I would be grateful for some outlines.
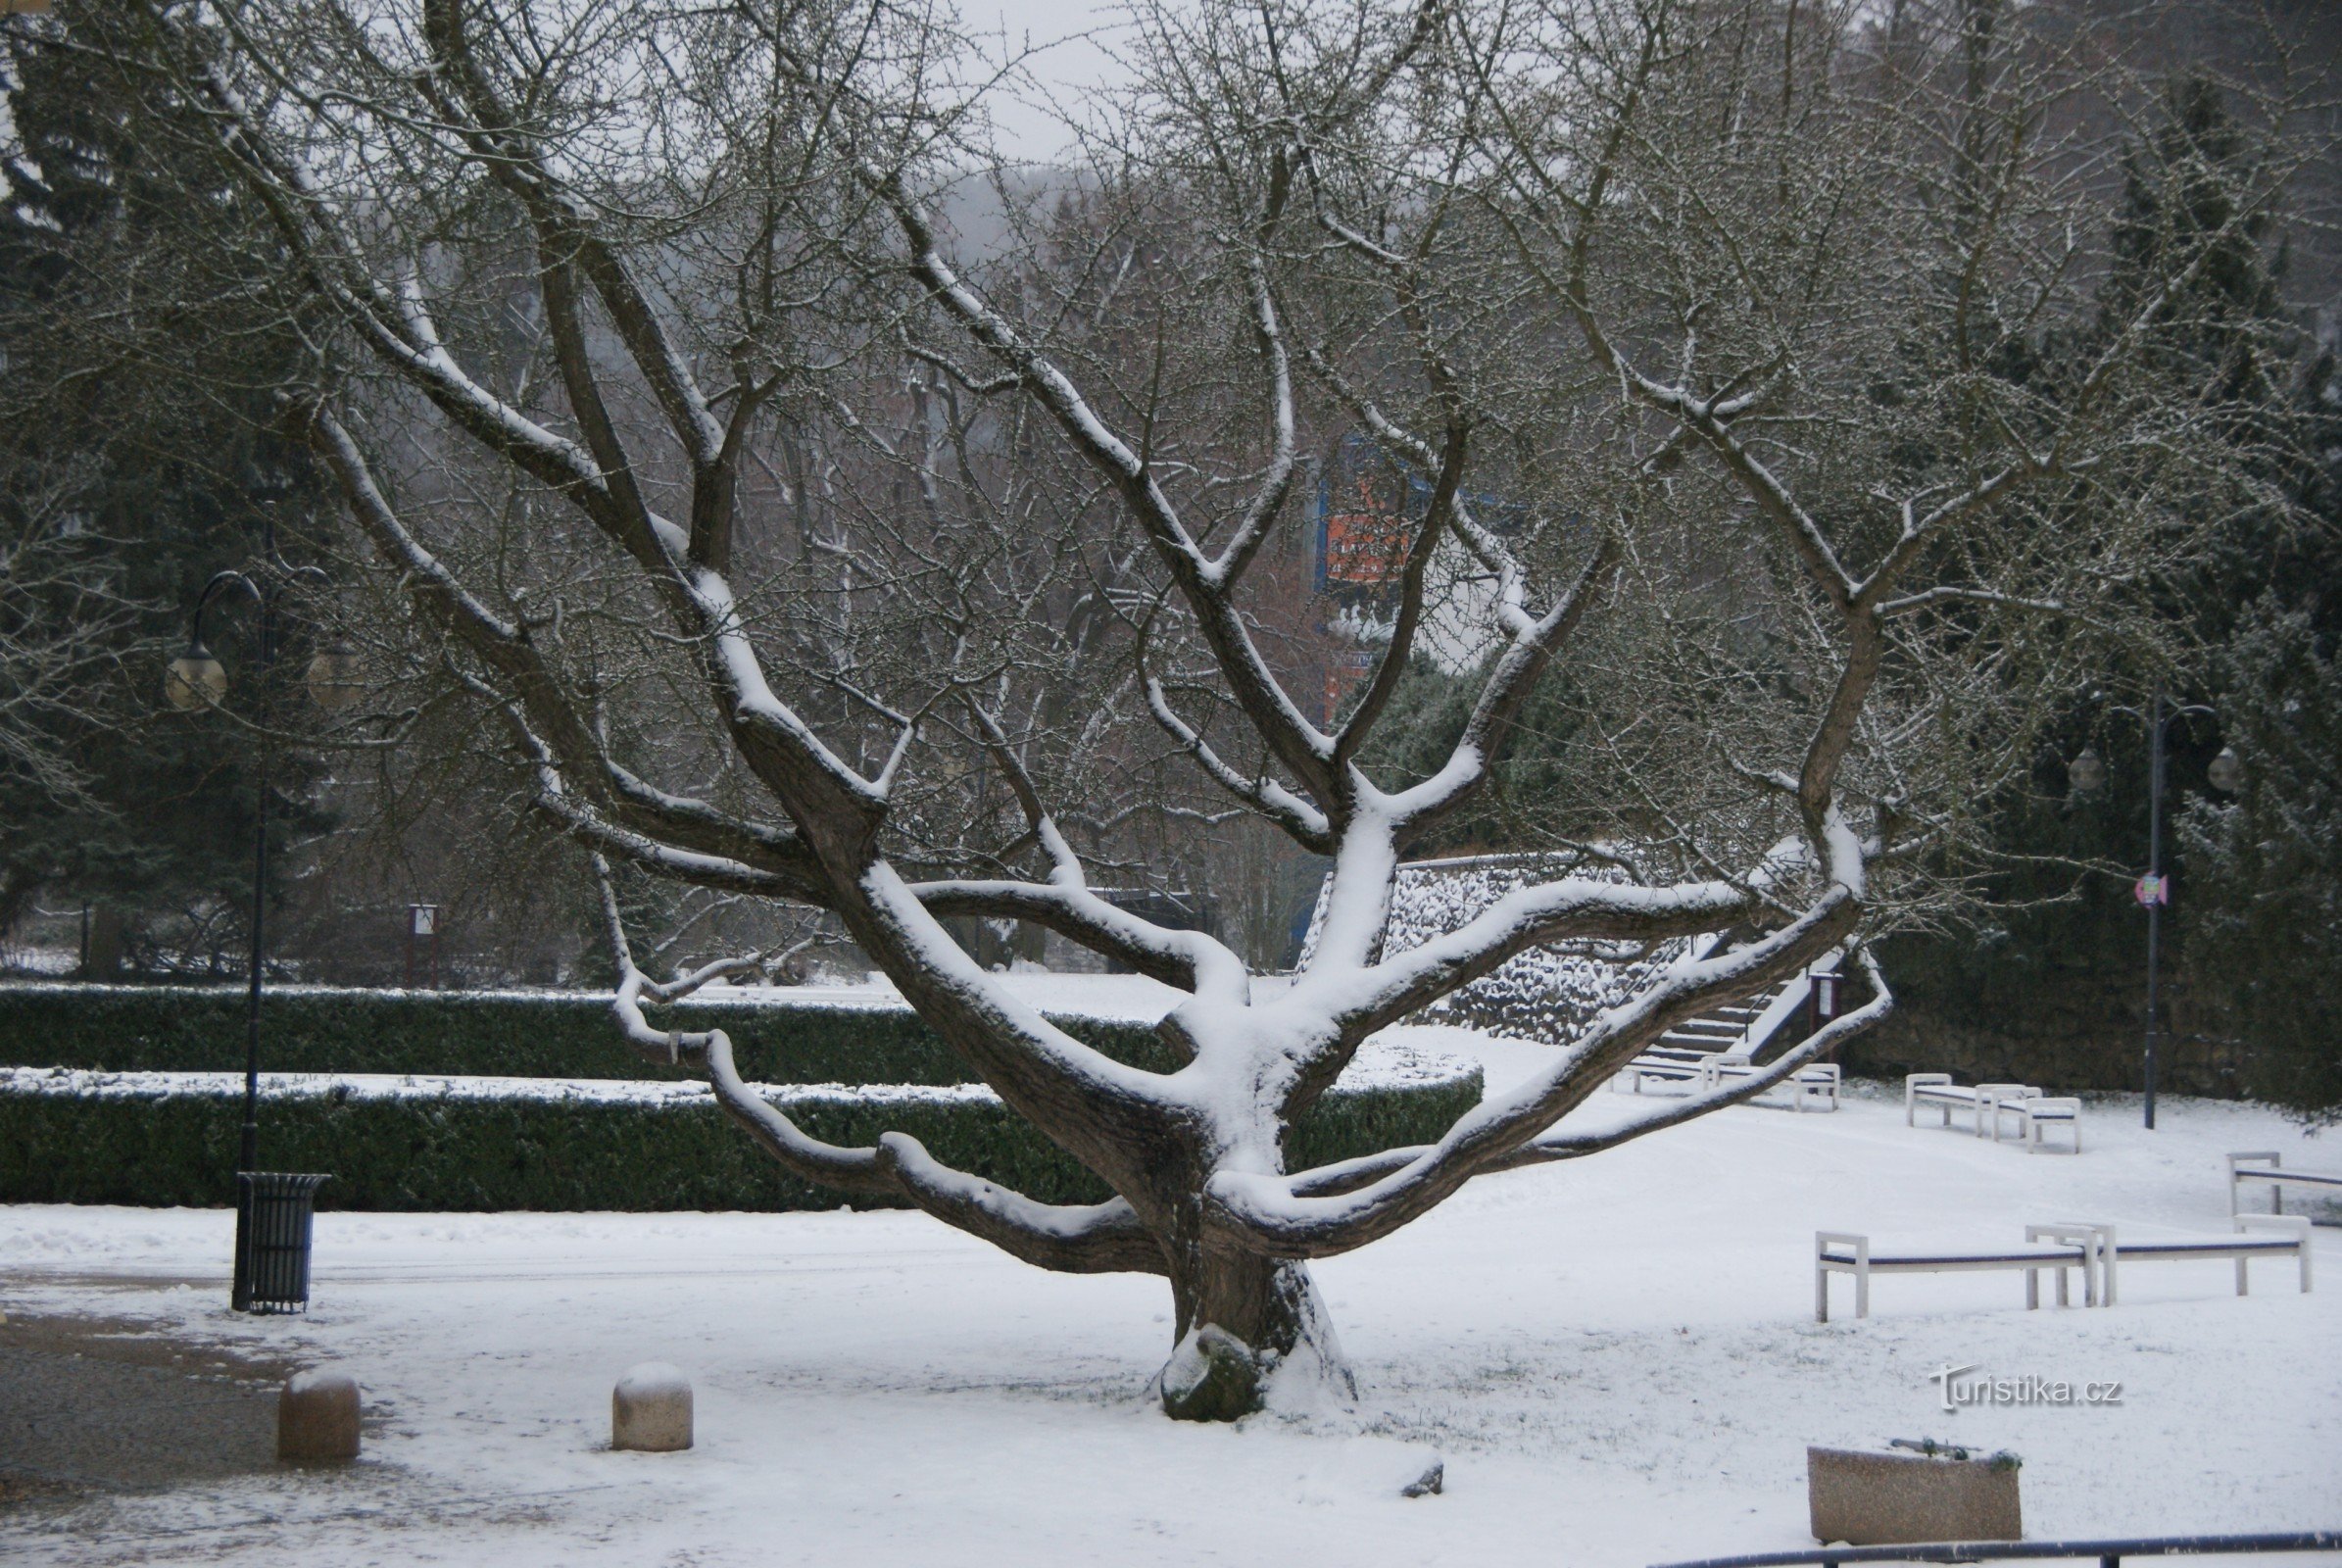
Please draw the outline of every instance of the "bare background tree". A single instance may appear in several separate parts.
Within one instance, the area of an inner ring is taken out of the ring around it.
[[[11,794],[63,807],[88,800],[88,772],[73,755],[73,738],[78,725],[96,722],[115,638],[142,608],[125,598],[107,556],[110,543],[71,507],[72,484],[68,477],[19,500],[10,536],[0,543],[0,767],[12,780]]]

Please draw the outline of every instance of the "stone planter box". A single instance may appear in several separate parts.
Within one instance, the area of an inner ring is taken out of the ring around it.
[[[1817,1541],[1860,1545],[1961,1541],[2014,1541],[2022,1538],[2018,1466],[2009,1459],[1965,1458],[1808,1447],[1810,1528]]]

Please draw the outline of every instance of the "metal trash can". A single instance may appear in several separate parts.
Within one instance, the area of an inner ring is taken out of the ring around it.
[[[239,1185],[235,1268],[231,1303],[234,1310],[261,1313],[294,1313],[307,1306],[316,1192],[330,1175],[239,1171]]]

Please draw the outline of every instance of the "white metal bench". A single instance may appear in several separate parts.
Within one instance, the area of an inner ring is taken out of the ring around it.
[[[2021,1102],[2045,1098],[2038,1087],[2015,1083],[1984,1083],[1967,1087],[1953,1082],[1949,1073],[1914,1073],[1906,1076],[1906,1125],[1916,1125],[1916,1110],[1924,1104],[1936,1106],[1942,1115],[1939,1125],[1949,1128],[1952,1112],[1963,1109],[1972,1115],[1972,1129],[1978,1138],[1989,1134],[1997,1143],[2001,1133],[2001,1116],[2004,1106],[2013,1112]],[[2071,1118],[2078,1140],[2078,1105]]]
[[[1789,1091],[1793,1108],[1802,1113],[1812,1103],[1824,1110],[1834,1111],[1840,1107],[1841,1070],[1836,1063],[1814,1063],[1800,1068],[1766,1092],[1778,1089]],[[1718,1087],[1728,1080],[1751,1076],[1765,1069],[1743,1058],[1720,1056],[1710,1059],[1704,1066],[1700,1080],[1701,1089]]]
[[[1704,1087],[1711,1064],[1747,1065],[1748,1057],[1745,1053],[1716,1053],[1696,1054],[1687,1052],[1654,1051],[1634,1057],[1611,1081],[1613,1092],[1621,1091],[1622,1085],[1635,1094],[1640,1094],[1646,1081],[1664,1084],[1679,1084],[1694,1089]]]
[[[2254,1257],[2294,1257],[2301,1293],[2312,1291],[2311,1223],[2303,1216],[2244,1214],[2235,1217],[2236,1234],[2230,1236],[2121,1242],[2112,1223],[2070,1221],[2035,1223],[2025,1227],[2026,1246],[2002,1249],[1935,1249],[1888,1252],[1874,1250],[1867,1237],[1850,1233],[1816,1232],[1816,1319],[1829,1322],[1829,1275],[1835,1272],[1854,1276],[1857,1318],[1868,1316],[1869,1277],[1875,1273],[1908,1273],[1985,1269],[2022,1270],[2026,1273],[2026,1307],[2039,1305],[2039,1272],[2055,1270],[2058,1305],[2070,1304],[2065,1269],[2078,1267],[2082,1273],[2085,1305],[2113,1306],[2119,1298],[2119,1269],[2122,1263],[2203,1260],[2232,1261],[2239,1297],[2249,1293],[2248,1264]]]
[[[2096,1305],[2102,1298],[2097,1282],[2103,1264],[2094,1226],[2069,1226],[2080,1239],[2056,1243],[2029,1240],[2025,1246],[1989,1249],[1930,1249],[1895,1251],[1875,1251],[1867,1235],[1817,1231],[1815,1254],[1815,1320],[1829,1322],[1829,1280],[1831,1273],[1849,1273],[1854,1279],[1856,1317],[1868,1316],[1870,1280],[1873,1274],[1992,1270],[2021,1270],[2026,1273],[2026,1307],[2037,1307],[2040,1270],[2056,1270],[2059,1303],[2068,1304],[2065,1269],[2080,1268],[2084,1283],[2085,1304]]]
[[[2031,1086],[2013,1083],[1989,1083],[1967,1086],[1956,1084],[1948,1072],[1912,1073],[1906,1076],[1906,1125],[1916,1125],[1916,1110],[1922,1105],[1933,1105],[1941,1112],[1939,1125],[1948,1128],[1953,1111],[1966,1110],[1972,1117],[1972,1129],[1979,1138],[1996,1129],[1998,1105],[2004,1102],[2037,1096],[2041,1091]]]
[[[2101,1260],[2101,1304],[2113,1305],[2119,1298],[2119,1272],[2122,1264],[2160,1261],[2219,1260],[2233,1261],[2237,1296],[2249,1295],[2248,1264],[2254,1257],[2292,1256],[2297,1262],[2300,1292],[2312,1291],[2311,1222],[2300,1216],[2245,1214],[2234,1217],[2235,1235],[2220,1237],[2120,1242],[2112,1224],[2028,1227],[2028,1237],[2036,1230],[2069,1241],[2084,1240],[2080,1233],[2094,1232]]]
[[[2019,1135],[2030,1153],[2053,1147],[2043,1140],[2047,1128],[2062,1124],[2069,1130],[2070,1140],[2066,1152],[2077,1154],[2080,1151],[2080,1101],[2071,1097],[2047,1097],[2036,1094],[2017,1099],[1995,1099],[1991,1108],[1994,1141],[1999,1141],[2002,1115],[2013,1115],[2019,1118]]]
[[[2270,1192],[2270,1214],[2282,1214],[2282,1188],[2288,1185],[2324,1191],[2333,1196],[2342,1197],[2342,1173],[2283,1169],[2280,1155],[2277,1152],[2230,1152],[2227,1157],[2232,1216],[2241,1212],[2240,1194],[2246,1181],[2266,1185]]]

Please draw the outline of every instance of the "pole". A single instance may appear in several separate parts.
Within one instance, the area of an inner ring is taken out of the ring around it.
[[[256,819],[251,936],[246,1016],[247,1051],[244,1106],[238,1170],[247,1171],[257,1169],[257,1101],[263,974],[265,903],[268,858],[268,750],[264,738],[261,753]]]
[[[2147,1130],[2155,1129],[2160,1039],[2159,991],[2160,914],[2163,900],[2161,877],[2161,834],[2165,773],[2165,698],[2159,686],[2152,696],[2149,717],[2150,755],[2150,854],[2148,872],[2155,895],[2147,901],[2147,1007],[2144,1059],[2144,1125]]]
[[[269,742],[269,680],[275,653],[274,606],[270,595],[262,590],[257,660],[260,737],[247,996],[245,1087],[236,1182],[236,1227],[231,1310],[251,1311],[253,1298],[252,1191],[243,1174],[258,1169],[257,1100],[265,954],[265,908],[267,884],[271,753]],[[265,525],[264,558],[274,559],[272,517]]]

